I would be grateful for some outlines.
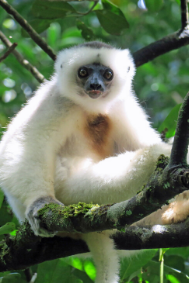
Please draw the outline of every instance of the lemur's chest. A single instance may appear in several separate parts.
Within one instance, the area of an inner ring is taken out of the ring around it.
[[[112,155],[113,153],[113,149],[112,128],[112,123],[110,119],[107,115],[100,114],[96,115],[87,115],[83,125],[83,134],[91,150],[92,151],[99,156],[100,159],[103,159]]]
[[[80,116],[73,112],[72,120],[72,124],[64,123],[64,134],[66,129],[68,134],[66,140],[63,146],[62,145],[58,154],[58,161],[64,170],[65,178],[86,167],[92,162],[97,162],[103,159],[114,155],[115,149],[115,144],[113,136],[113,123],[111,119],[106,115],[99,114],[97,115],[88,115],[84,114]]]
[[[107,157],[114,155],[114,150],[113,127],[113,122],[108,116],[103,114],[89,115],[85,113],[80,113],[80,115],[76,115],[76,113],[73,113],[72,118],[72,123],[64,123],[62,133],[63,136],[67,130],[67,138],[64,144],[60,149],[59,154],[61,156],[68,161],[74,159],[77,157],[82,160],[87,158],[91,159],[95,161],[99,161]],[[71,119],[67,121],[69,122]]]

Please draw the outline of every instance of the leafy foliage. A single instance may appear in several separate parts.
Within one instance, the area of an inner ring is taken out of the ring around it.
[[[145,0],[145,2],[147,9],[151,12],[155,12],[159,11],[163,4],[163,0]]]
[[[102,2],[105,9],[101,10],[96,10],[96,14],[101,25],[105,30],[107,32],[110,34],[115,35],[120,35],[124,33],[125,29],[129,27],[129,25],[122,11],[116,6],[107,0],[103,0]]]
[[[68,3],[67,2],[53,1],[53,2],[42,0],[35,0],[33,5],[32,8],[32,12],[33,16],[39,19],[55,19],[62,18],[76,12],[74,8]]]
[[[133,257],[129,258],[127,257],[122,259],[121,263],[121,267],[120,276],[122,282],[126,282],[126,280],[130,281],[131,280],[137,275],[141,273],[141,268],[147,264],[154,256],[156,254],[157,250],[146,250],[141,253],[142,252],[138,251],[134,252]]]
[[[32,26],[56,52],[64,48],[90,40],[100,39],[111,44],[124,48],[129,48],[133,52],[166,35],[180,29],[180,19],[179,0],[169,0],[165,3],[161,0],[145,0],[145,2],[136,0],[103,0],[94,7],[91,2],[73,2],[38,0],[10,0],[9,2]],[[154,125],[161,132],[167,127],[166,138],[173,137],[179,109],[184,97],[188,90],[189,50],[186,46],[160,57],[138,69],[134,83],[134,88],[141,101],[142,105],[152,118]],[[38,83],[32,75],[18,63],[12,54],[0,64],[0,135],[13,115],[15,115],[37,87]],[[32,268],[33,273],[37,273],[36,283],[77,282],[92,283],[95,277],[95,267],[91,260],[82,260],[75,257],[67,259],[59,259],[43,263]],[[26,32],[4,10],[0,8],[1,29],[10,40],[18,43],[17,50],[48,79],[53,72],[53,62],[30,38]],[[159,282],[159,273],[160,265],[156,251],[150,250],[135,256],[123,259],[120,274],[122,283],[131,282],[147,282],[154,283]],[[165,263],[164,282],[179,283],[189,282],[189,248],[176,248],[166,250],[164,257]],[[15,235],[18,223],[10,208],[5,201],[2,191],[0,191],[0,240],[8,233]],[[0,283],[22,283],[27,281],[24,272],[11,272],[0,273]],[[0,40],[0,58],[6,49],[4,45]]]

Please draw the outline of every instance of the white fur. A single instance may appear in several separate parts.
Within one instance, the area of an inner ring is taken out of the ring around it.
[[[24,220],[25,214],[33,202],[40,197],[51,196],[57,199],[66,205],[81,202],[102,204],[122,201],[134,196],[153,172],[158,156],[162,153],[169,154],[170,148],[160,140],[159,134],[150,126],[146,115],[134,96],[132,89],[132,80],[135,72],[134,63],[128,50],[109,49],[105,48],[96,49],[83,46],[79,48],[76,47],[62,51],[58,56],[55,66],[56,70],[51,80],[42,84],[34,96],[12,121],[2,139],[0,146],[0,181],[7,198],[20,221]],[[97,266],[97,276],[96,283],[117,283],[119,266],[116,252],[113,247],[113,242],[108,237],[106,233],[89,233],[82,236],[87,243],[92,253]],[[111,68],[115,72],[110,92],[106,97],[100,97],[93,100],[88,95],[82,96],[77,94],[78,88],[76,81],[77,70],[81,65],[94,63],[95,61]],[[91,114],[100,114],[107,114],[112,124],[112,130],[109,137],[115,147],[110,157],[103,159],[91,149],[90,142],[83,133],[83,129],[86,117]]]

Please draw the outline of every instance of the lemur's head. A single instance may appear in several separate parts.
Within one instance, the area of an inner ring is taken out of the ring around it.
[[[107,44],[96,41],[86,43],[61,51],[57,58],[55,66],[59,91],[61,95],[67,97],[75,103],[87,109],[92,108],[96,109],[101,106],[106,107],[115,99],[123,98],[130,94],[132,81],[135,71],[133,60],[128,49],[123,50],[115,48]]]

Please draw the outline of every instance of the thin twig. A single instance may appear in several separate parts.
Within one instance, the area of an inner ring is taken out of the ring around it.
[[[187,0],[181,0],[181,22],[182,30],[184,30],[188,24],[188,5]]]
[[[92,11],[96,5],[97,5],[98,1],[97,2],[95,1],[92,6],[89,10],[88,12],[83,13],[77,12],[78,15],[83,16],[88,15],[91,11],[92,13]]]
[[[18,43],[13,43],[8,49],[3,56],[0,57],[0,62],[1,62],[6,59],[9,55],[11,52],[12,54],[12,51],[16,48],[17,44]]]
[[[32,65],[25,59],[24,58],[17,50],[13,50],[12,53],[23,67],[27,69],[40,83],[44,82],[44,76]],[[0,38],[4,44],[8,47],[12,46],[12,44],[6,36],[0,31]]]
[[[56,58],[56,56],[54,52],[40,36],[22,16],[10,5],[4,0],[0,0],[0,4],[7,12],[8,13],[12,15],[15,19],[26,31],[34,41],[37,45],[39,45],[54,61]]]

